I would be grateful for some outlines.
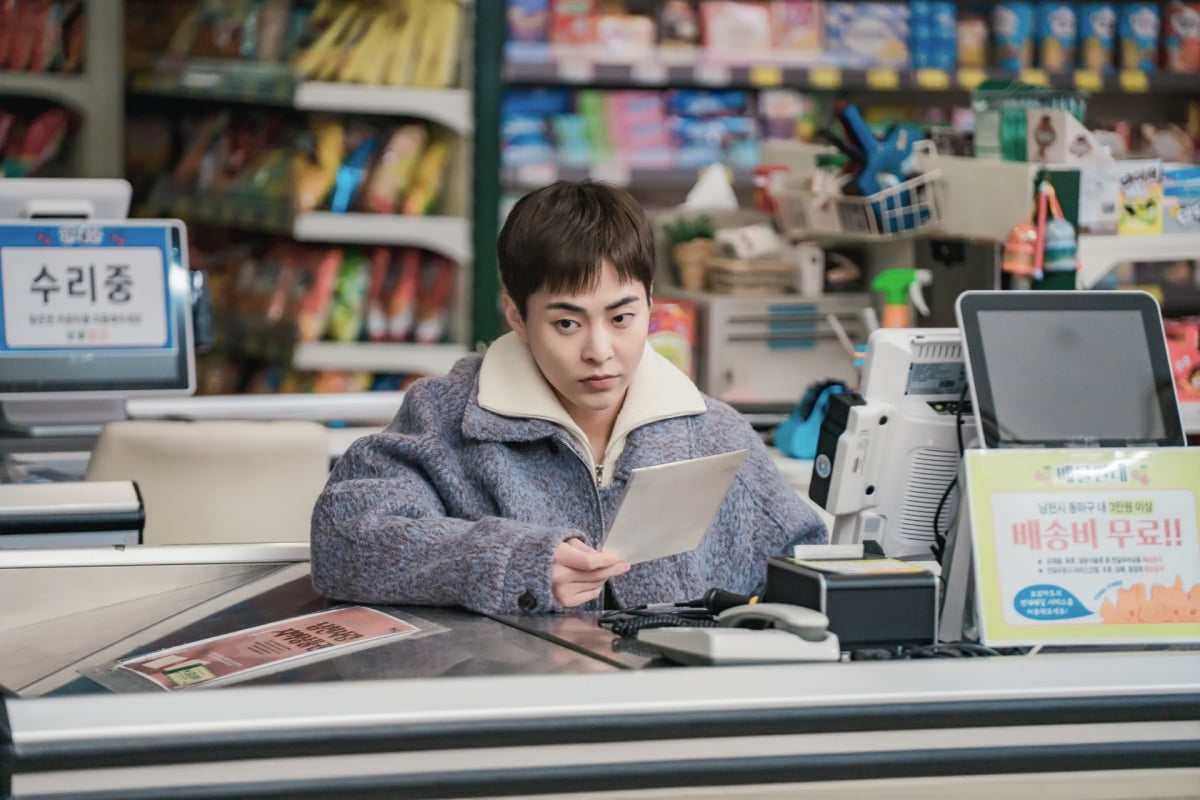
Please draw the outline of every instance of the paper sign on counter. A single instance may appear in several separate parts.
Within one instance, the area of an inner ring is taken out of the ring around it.
[[[700,544],[747,454],[745,450],[632,470],[629,488],[602,549],[617,554],[632,564],[690,551]]]

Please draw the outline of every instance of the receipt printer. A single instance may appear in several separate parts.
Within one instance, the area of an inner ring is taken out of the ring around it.
[[[865,649],[906,645],[929,645],[937,642],[937,579],[931,572],[911,563],[889,558],[835,559],[826,560],[774,557],[769,559],[766,586],[761,601],[802,605],[822,612],[829,618],[829,630],[838,636],[843,650]]]
[[[0,484],[0,549],[27,548],[83,547],[140,544],[144,525],[144,508],[138,488],[132,480]]]

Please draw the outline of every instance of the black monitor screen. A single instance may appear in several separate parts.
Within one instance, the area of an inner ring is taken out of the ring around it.
[[[986,446],[1088,446],[1185,445],[1158,306],[1150,296],[1139,292],[985,292],[964,294],[959,305],[978,417]]]

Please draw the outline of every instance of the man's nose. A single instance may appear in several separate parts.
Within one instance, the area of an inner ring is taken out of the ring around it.
[[[584,359],[593,363],[602,363],[610,359],[613,354],[612,342],[610,333],[602,327],[592,327],[589,331],[583,354]]]

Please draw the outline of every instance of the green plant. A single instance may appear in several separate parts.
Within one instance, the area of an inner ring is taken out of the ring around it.
[[[701,215],[693,218],[681,217],[672,222],[664,223],[664,230],[673,244],[679,244],[698,239],[712,239],[715,235],[715,229],[712,219],[706,215]]]

